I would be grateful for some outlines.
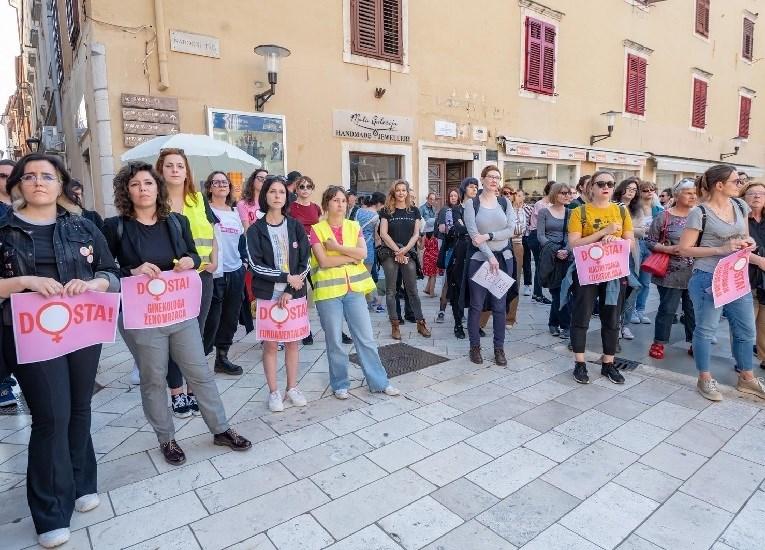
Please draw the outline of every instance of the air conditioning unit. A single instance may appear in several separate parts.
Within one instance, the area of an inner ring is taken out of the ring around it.
[[[41,136],[42,146],[45,151],[58,152],[63,152],[65,149],[63,135],[60,134],[56,126],[43,126]]]
[[[39,31],[37,28],[34,28],[30,29],[30,44],[33,48],[37,49],[39,46]]]
[[[29,67],[36,67],[37,58],[37,54],[36,53],[32,51],[28,51],[27,54],[27,62]]]

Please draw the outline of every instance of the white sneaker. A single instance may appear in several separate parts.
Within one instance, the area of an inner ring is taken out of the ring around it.
[[[100,499],[97,493],[90,494],[84,495],[76,499],[75,504],[75,510],[79,512],[87,512],[97,507],[100,503]]]
[[[133,368],[130,375],[130,384],[135,385],[139,385],[140,383],[140,373],[137,364],[134,362]]]
[[[643,312],[637,312],[637,316],[639,317],[641,324],[651,324],[651,319]]]
[[[341,389],[334,392],[334,396],[338,399],[343,400],[345,400],[349,398],[349,393],[347,389]]]
[[[631,324],[640,324],[641,322],[640,318],[636,311],[631,314],[631,315],[629,320]]]
[[[70,528],[60,528],[40,534],[38,536],[38,543],[45,548],[51,548],[62,545],[69,541],[70,537]]]
[[[307,400],[303,393],[296,387],[290,389],[286,392],[286,396],[291,402],[295,406],[299,407],[303,407],[307,405]]]
[[[632,340],[634,339],[634,335],[631,331],[626,325],[622,329],[622,338],[626,339],[627,340]]]
[[[278,390],[269,394],[268,407],[271,412],[283,412],[284,408],[282,397]]]
[[[525,285],[523,291],[523,296],[531,296],[532,292],[531,286],[527,285]]]
[[[393,385],[388,385],[384,390],[384,394],[391,396],[397,396],[401,393],[399,389],[392,386]]]

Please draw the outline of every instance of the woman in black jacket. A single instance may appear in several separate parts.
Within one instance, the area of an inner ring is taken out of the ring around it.
[[[463,325],[465,302],[462,292],[467,253],[470,246],[470,239],[464,223],[464,208],[463,203],[468,200],[472,200],[478,194],[479,182],[476,178],[468,177],[463,180],[459,188],[459,196],[460,202],[452,208],[453,224],[449,232],[453,241],[453,250],[450,260],[446,268],[446,277],[448,288],[448,298],[451,302],[454,319],[454,336],[459,339],[466,339]]]
[[[169,326],[126,330],[120,317],[119,325],[120,331],[139,368],[142,405],[147,419],[154,429],[164,458],[171,466],[185,463],[185,454],[175,440],[175,428],[167,402],[166,377],[170,355],[175,360],[185,378],[192,383],[203,418],[214,437],[212,442],[240,451],[250,449],[250,442],[230,428],[214,377],[205,357],[197,319],[189,319]],[[170,270],[180,272],[196,270],[200,264],[187,218],[171,211],[166,186],[161,176],[147,163],[135,162],[123,167],[114,178],[114,202],[121,215],[106,219],[104,231],[110,249],[119,262],[123,276],[145,276],[153,279]]]
[[[3,354],[5,361],[18,380],[32,414],[27,473],[27,498],[40,545],[49,548],[68,542],[71,516],[74,510],[86,512],[99,505],[96,459],[90,433],[91,417],[91,400],[102,345],[94,345],[45,361],[19,365],[16,356],[9,298],[15,293],[31,291],[48,298],[64,294],[72,297],[88,291],[118,292],[119,288],[118,269],[101,232],[91,222],[64,209],[59,205],[72,203],[71,197],[64,197],[70,178],[58,157],[35,153],[20,159],[8,178],[7,188],[13,202],[13,208],[0,219],[0,298],[3,302]]]
[[[302,224],[293,218],[286,216],[288,205],[288,192],[284,182],[278,179],[266,180],[259,195],[260,210],[267,214],[250,225],[246,233],[250,267],[252,272],[252,293],[258,300],[278,300],[280,306],[285,307],[292,298],[306,297],[305,280],[309,270],[310,246]],[[268,403],[271,412],[280,412],[284,410],[283,398],[277,387],[277,342],[263,340],[263,366],[270,393]],[[287,381],[285,396],[295,406],[306,406],[307,400],[297,387],[298,365],[298,341],[285,342],[285,357]]]

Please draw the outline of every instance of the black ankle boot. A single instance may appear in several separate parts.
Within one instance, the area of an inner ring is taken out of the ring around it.
[[[216,348],[216,358],[214,366],[214,371],[220,373],[232,375],[239,375],[243,374],[243,368],[232,363],[228,358],[228,349]]]

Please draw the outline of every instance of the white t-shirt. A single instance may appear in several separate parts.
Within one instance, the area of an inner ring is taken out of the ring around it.
[[[236,271],[242,267],[242,261],[239,252],[239,240],[244,231],[242,222],[237,212],[229,209],[225,210],[221,210],[214,208],[214,212],[221,222],[215,226],[218,243],[218,269],[215,274],[226,273]]]

